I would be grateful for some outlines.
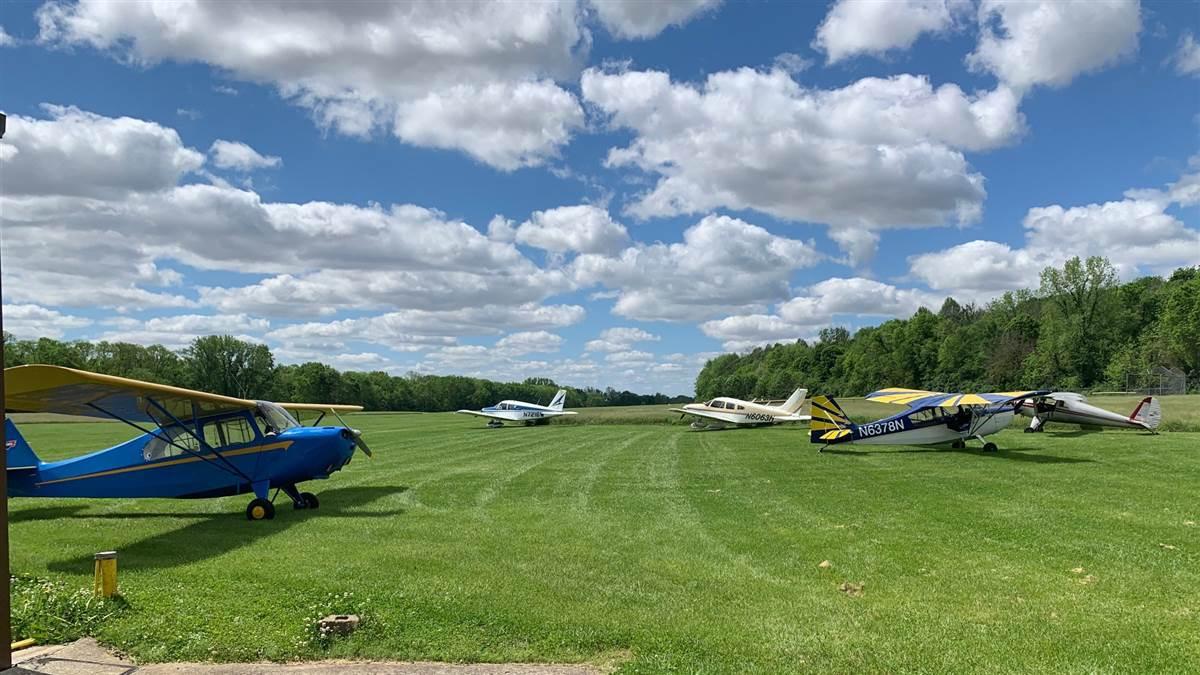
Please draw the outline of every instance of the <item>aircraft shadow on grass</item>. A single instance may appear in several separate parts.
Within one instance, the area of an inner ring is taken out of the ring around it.
[[[1091,463],[1096,460],[1082,458],[1064,457],[1029,453],[1015,450],[1001,449],[995,452],[982,452],[967,450],[958,450],[931,448],[925,449],[881,450],[876,451],[848,450],[832,448],[825,448],[822,454],[830,454],[856,456],[865,456],[875,454],[937,453],[954,452],[972,455],[990,459],[1002,459],[1033,463],[1058,464]]]
[[[26,521],[43,518],[72,520],[89,519],[114,521],[165,518],[201,518],[181,528],[160,533],[123,546],[118,551],[122,569],[140,570],[175,567],[201,561],[233,551],[267,537],[284,532],[299,523],[326,518],[390,518],[404,514],[404,509],[368,510],[363,507],[379,499],[407,491],[407,486],[373,487],[346,487],[322,491],[320,509],[282,512],[276,519],[254,523],[247,522],[241,514],[227,514],[172,512],[91,513],[81,512],[86,506],[52,507],[23,511],[20,520]],[[47,568],[56,572],[77,574],[92,568],[93,553],[51,562]]]

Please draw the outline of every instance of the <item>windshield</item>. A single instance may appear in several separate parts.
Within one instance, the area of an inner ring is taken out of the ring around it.
[[[275,403],[264,401],[257,402],[260,424],[265,423],[270,429],[264,428],[262,432],[267,433],[272,431],[277,433],[291,428],[300,426],[299,422],[283,408]]]

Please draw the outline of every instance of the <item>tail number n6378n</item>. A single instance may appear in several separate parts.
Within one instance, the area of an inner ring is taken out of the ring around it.
[[[903,420],[898,419],[862,425],[859,426],[859,430],[862,436],[873,436],[888,433],[903,431],[904,427]]]

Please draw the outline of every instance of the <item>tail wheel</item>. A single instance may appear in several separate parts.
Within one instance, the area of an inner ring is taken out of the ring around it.
[[[269,500],[256,498],[247,506],[246,513],[247,519],[253,521],[274,519],[275,514],[275,509],[273,504]]]
[[[319,506],[319,501],[316,495],[308,492],[303,492],[300,496],[304,505],[303,509],[317,509]]]
[[[986,442],[982,449],[986,452],[994,452],[998,451],[998,447],[995,443],[991,442]]]

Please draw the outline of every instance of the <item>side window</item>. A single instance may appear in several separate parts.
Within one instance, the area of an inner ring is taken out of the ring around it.
[[[219,422],[206,422],[203,427],[203,435],[205,444],[211,448],[220,448],[225,444],[220,435]]]
[[[744,406],[741,405],[737,405],[737,410],[744,410]]]
[[[237,417],[221,421],[220,423],[226,445],[237,445],[249,443],[255,441],[255,435],[253,430],[245,418],[241,417]]]
[[[199,444],[193,435],[176,424],[156,430],[154,437],[149,440],[143,450],[143,456],[146,462],[188,454],[180,446],[194,452],[199,452]],[[167,441],[168,437],[174,444]]]
[[[712,407],[716,408],[723,409],[725,406],[724,402],[718,401],[717,401],[713,403]]]

